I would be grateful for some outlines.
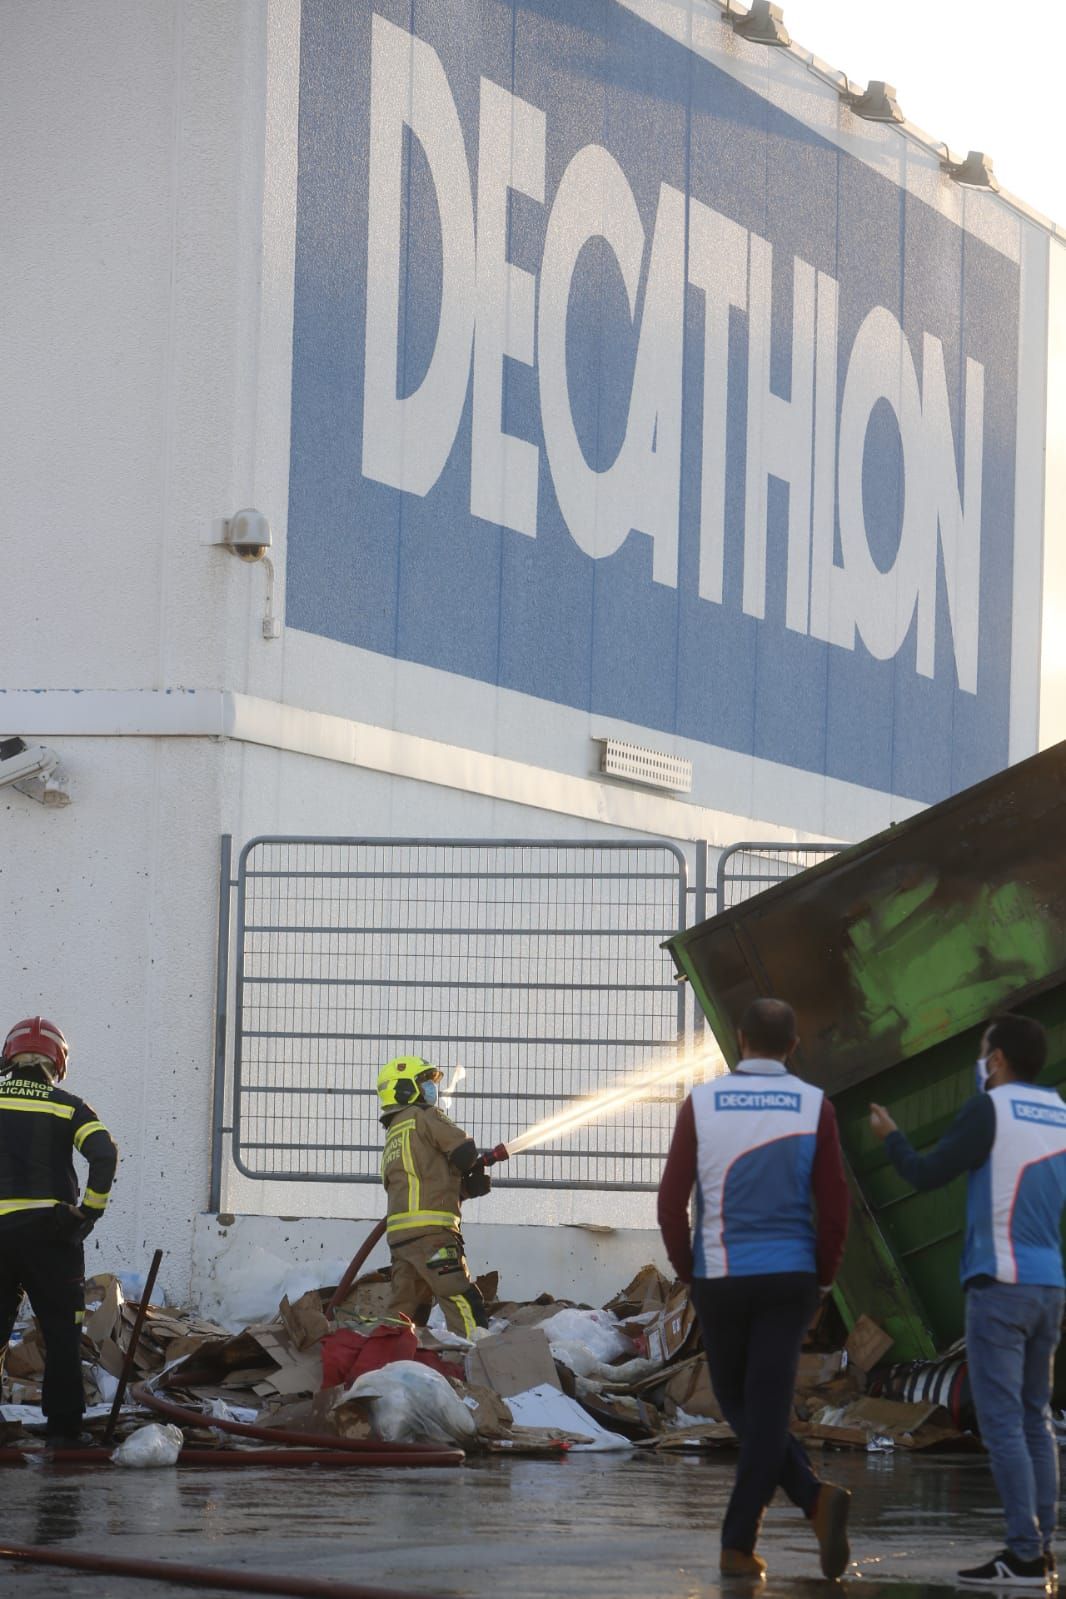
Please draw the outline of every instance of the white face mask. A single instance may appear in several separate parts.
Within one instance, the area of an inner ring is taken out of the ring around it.
[[[975,1071],[976,1087],[979,1092],[986,1090],[989,1076],[988,1057],[984,1056],[977,1059],[975,1067]]]
[[[423,1103],[429,1106],[436,1106],[438,1098],[438,1086],[437,1082],[431,1080],[419,1084]]]

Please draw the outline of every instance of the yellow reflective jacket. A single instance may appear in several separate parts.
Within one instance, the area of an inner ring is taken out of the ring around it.
[[[476,1146],[468,1134],[436,1107],[413,1105],[396,1112],[388,1121],[380,1172],[387,1195],[387,1235],[390,1242],[407,1241],[436,1229],[460,1230],[460,1191],[463,1176],[477,1156]]]

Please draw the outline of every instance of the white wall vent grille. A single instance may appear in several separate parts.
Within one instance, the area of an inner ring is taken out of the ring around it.
[[[689,760],[609,737],[602,737],[595,740],[601,744],[600,771],[604,774],[645,785],[677,792],[692,792],[692,764]]]

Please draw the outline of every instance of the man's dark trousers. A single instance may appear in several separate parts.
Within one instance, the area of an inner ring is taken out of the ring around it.
[[[49,1433],[72,1437],[79,1432],[84,1406],[80,1353],[84,1300],[84,1252],[82,1244],[61,1238],[55,1211],[51,1208],[0,1224],[0,1352],[5,1348],[20,1307],[23,1290],[27,1293],[45,1342],[45,1369],[41,1402]]]
[[[818,1305],[818,1285],[814,1273],[784,1273],[692,1280],[690,1295],[700,1323],[712,1386],[724,1416],[739,1438],[740,1449],[733,1491],[722,1528],[722,1547],[751,1554],[754,1549],[762,1516],[778,1485],[808,1517],[813,1513],[820,1485],[806,1454],[789,1432],[796,1375],[803,1338]]]

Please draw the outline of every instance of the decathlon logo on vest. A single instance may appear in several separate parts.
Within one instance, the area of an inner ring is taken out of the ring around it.
[[[1066,1126],[1066,1107],[1061,1104],[1040,1104],[1028,1101],[1014,1101],[1011,1107],[1016,1120]]]
[[[718,1093],[716,1100],[716,1108],[720,1110],[749,1110],[753,1111],[778,1110],[799,1113],[801,1109],[801,1096],[797,1093],[778,1090],[731,1090]]]

